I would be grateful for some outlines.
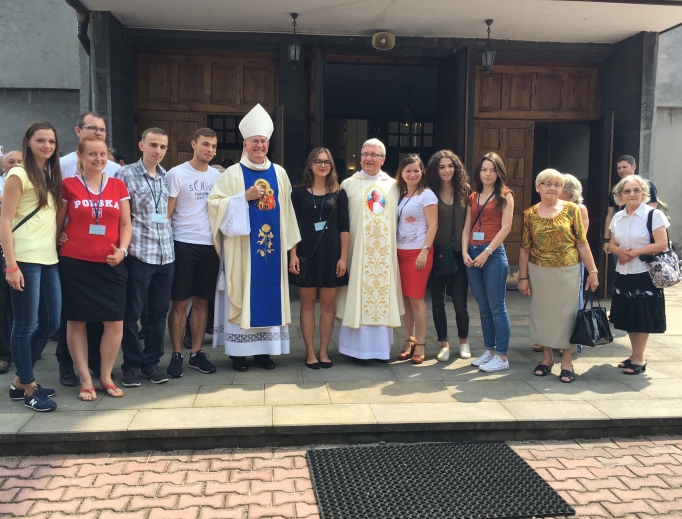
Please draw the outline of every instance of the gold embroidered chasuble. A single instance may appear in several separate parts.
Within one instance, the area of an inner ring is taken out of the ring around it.
[[[239,162],[227,169],[215,183],[208,199],[208,207],[214,245],[220,255],[222,245],[226,288],[229,301],[228,320],[246,330],[250,328],[251,319],[250,312],[252,297],[258,297],[258,294],[251,294],[251,251],[249,234],[234,236],[226,236],[221,230],[221,224],[231,225],[225,220],[231,200],[235,200],[247,208],[243,195],[245,190],[244,178]],[[280,212],[280,238],[272,241],[272,246],[281,258],[281,293],[282,325],[288,325],[291,321],[288,274],[288,264],[287,251],[300,241],[300,234],[291,199],[291,185],[286,171],[280,166],[275,164],[278,187],[278,201]]]
[[[396,244],[397,208],[399,194],[395,180],[382,171],[370,179],[362,172],[357,172],[341,184],[348,197],[350,221],[350,242],[348,260],[349,286],[337,288],[336,315],[343,321],[342,326],[356,329],[362,326],[381,326],[392,328],[401,327],[401,317],[404,313]]]

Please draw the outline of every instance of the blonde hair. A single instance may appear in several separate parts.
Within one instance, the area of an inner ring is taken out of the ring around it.
[[[637,182],[641,187],[643,196],[642,203],[648,203],[650,200],[650,189],[649,182],[645,179],[638,175],[628,175],[620,180],[613,189],[612,192],[615,203],[620,206],[624,204],[622,197],[622,193],[626,183],[631,182]]]
[[[535,181],[535,185],[536,187],[541,184],[549,180],[556,180],[563,188],[564,182],[564,178],[562,174],[558,171],[554,169],[546,169],[539,173]]]
[[[583,202],[582,189],[582,185],[578,179],[574,176],[570,174],[567,173],[563,174],[564,182],[563,189],[569,196],[569,201],[570,201],[576,204],[580,204]]]

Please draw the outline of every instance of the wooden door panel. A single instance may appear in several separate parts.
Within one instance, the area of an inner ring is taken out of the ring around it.
[[[530,111],[532,107],[532,80],[533,76],[530,74],[509,74],[509,110],[525,110]]]
[[[160,101],[171,101],[170,84],[170,67],[166,64],[158,64],[156,65],[150,65],[148,69],[148,73],[145,79],[147,88],[146,89],[149,99]]]
[[[222,105],[229,104],[237,104],[236,75],[236,66],[231,66],[213,65],[211,68],[211,103]]]
[[[561,75],[543,75],[537,74],[536,98],[536,111],[555,111],[557,112],[561,110],[561,93],[562,79]]]
[[[515,208],[511,232],[505,241],[510,265],[518,265],[518,254],[522,228],[522,212],[530,206],[532,187],[532,168],[534,123],[528,121],[486,120],[474,119],[474,152],[473,163],[477,164],[482,156],[489,152],[493,151],[501,156],[507,171],[507,185],[513,192]]]
[[[262,104],[266,102],[266,94],[265,90],[266,80],[266,70],[262,67],[244,67],[243,72],[243,99],[245,104],[254,105],[258,103]]]
[[[179,102],[204,102],[204,87],[203,85],[204,73],[202,65],[194,65],[182,64],[178,66],[179,94]]]

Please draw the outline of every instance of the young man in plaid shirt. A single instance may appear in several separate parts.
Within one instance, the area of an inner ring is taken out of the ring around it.
[[[133,233],[126,264],[128,271],[127,297],[122,346],[124,362],[122,366],[123,374],[122,385],[126,387],[136,387],[140,385],[140,374],[156,384],[167,382],[168,376],[157,366],[164,352],[164,337],[171,296],[171,289],[174,273],[175,257],[171,224],[168,218],[168,184],[165,171],[160,165],[168,148],[168,137],[165,131],[159,128],[151,128],[144,131],[139,145],[143,157],[136,163],[123,167],[115,176],[123,180],[129,190]],[[143,348],[138,333],[138,323],[146,299],[148,303],[148,315],[145,326],[146,334]]]

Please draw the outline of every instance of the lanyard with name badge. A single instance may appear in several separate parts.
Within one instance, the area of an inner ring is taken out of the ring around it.
[[[327,221],[322,221],[322,215],[325,201],[326,197],[326,191],[323,197],[322,202],[320,207],[319,216],[319,221],[314,223],[315,231],[321,231],[325,229]],[[311,193],[313,201],[313,205],[316,213],[317,213],[317,207],[314,193],[311,187]]]
[[[402,199],[407,201],[403,204],[402,208],[399,207],[398,221],[398,225],[400,223],[400,219],[403,211],[407,205],[414,195],[417,189],[415,187],[415,189],[410,197],[405,197]]]
[[[144,177],[145,181],[146,181],[151,192],[155,207],[155,211],[152,215],[152,223],[163,223],[166,221],[166,217],[163,215],[158,213],[158,207],[161,199],[160,195],[158,200],[157,200],[154,188],[150,184],[145,172]]]
[[[477,217],[472,226],[473,227],[478,221],[478,232],[473,232],[473,240],[478,241],[484,241],[485,237],[483,232],[481,232],[482,220],[482,216],[484,211],[487,204],[493,197],[495,193],[493,192],[488,198],[481,208],[480,201],[480,193],[478,193],[477,206],[479,211]]]
[[[99,225],[99,216],[102,209],[100,205],[103,187],[103,181],[104,175],[102,174],[101,178],[100,187],[98,195],[98,201],[96,207],[92,197],[91,196],[90,191],[83,176],[82,180],[90,201],[94,210],[94,214],[96,222],[95,224],[90,224],[89,229],[89,235],[105,235],[106,231],[106,226],[102,225]]]

